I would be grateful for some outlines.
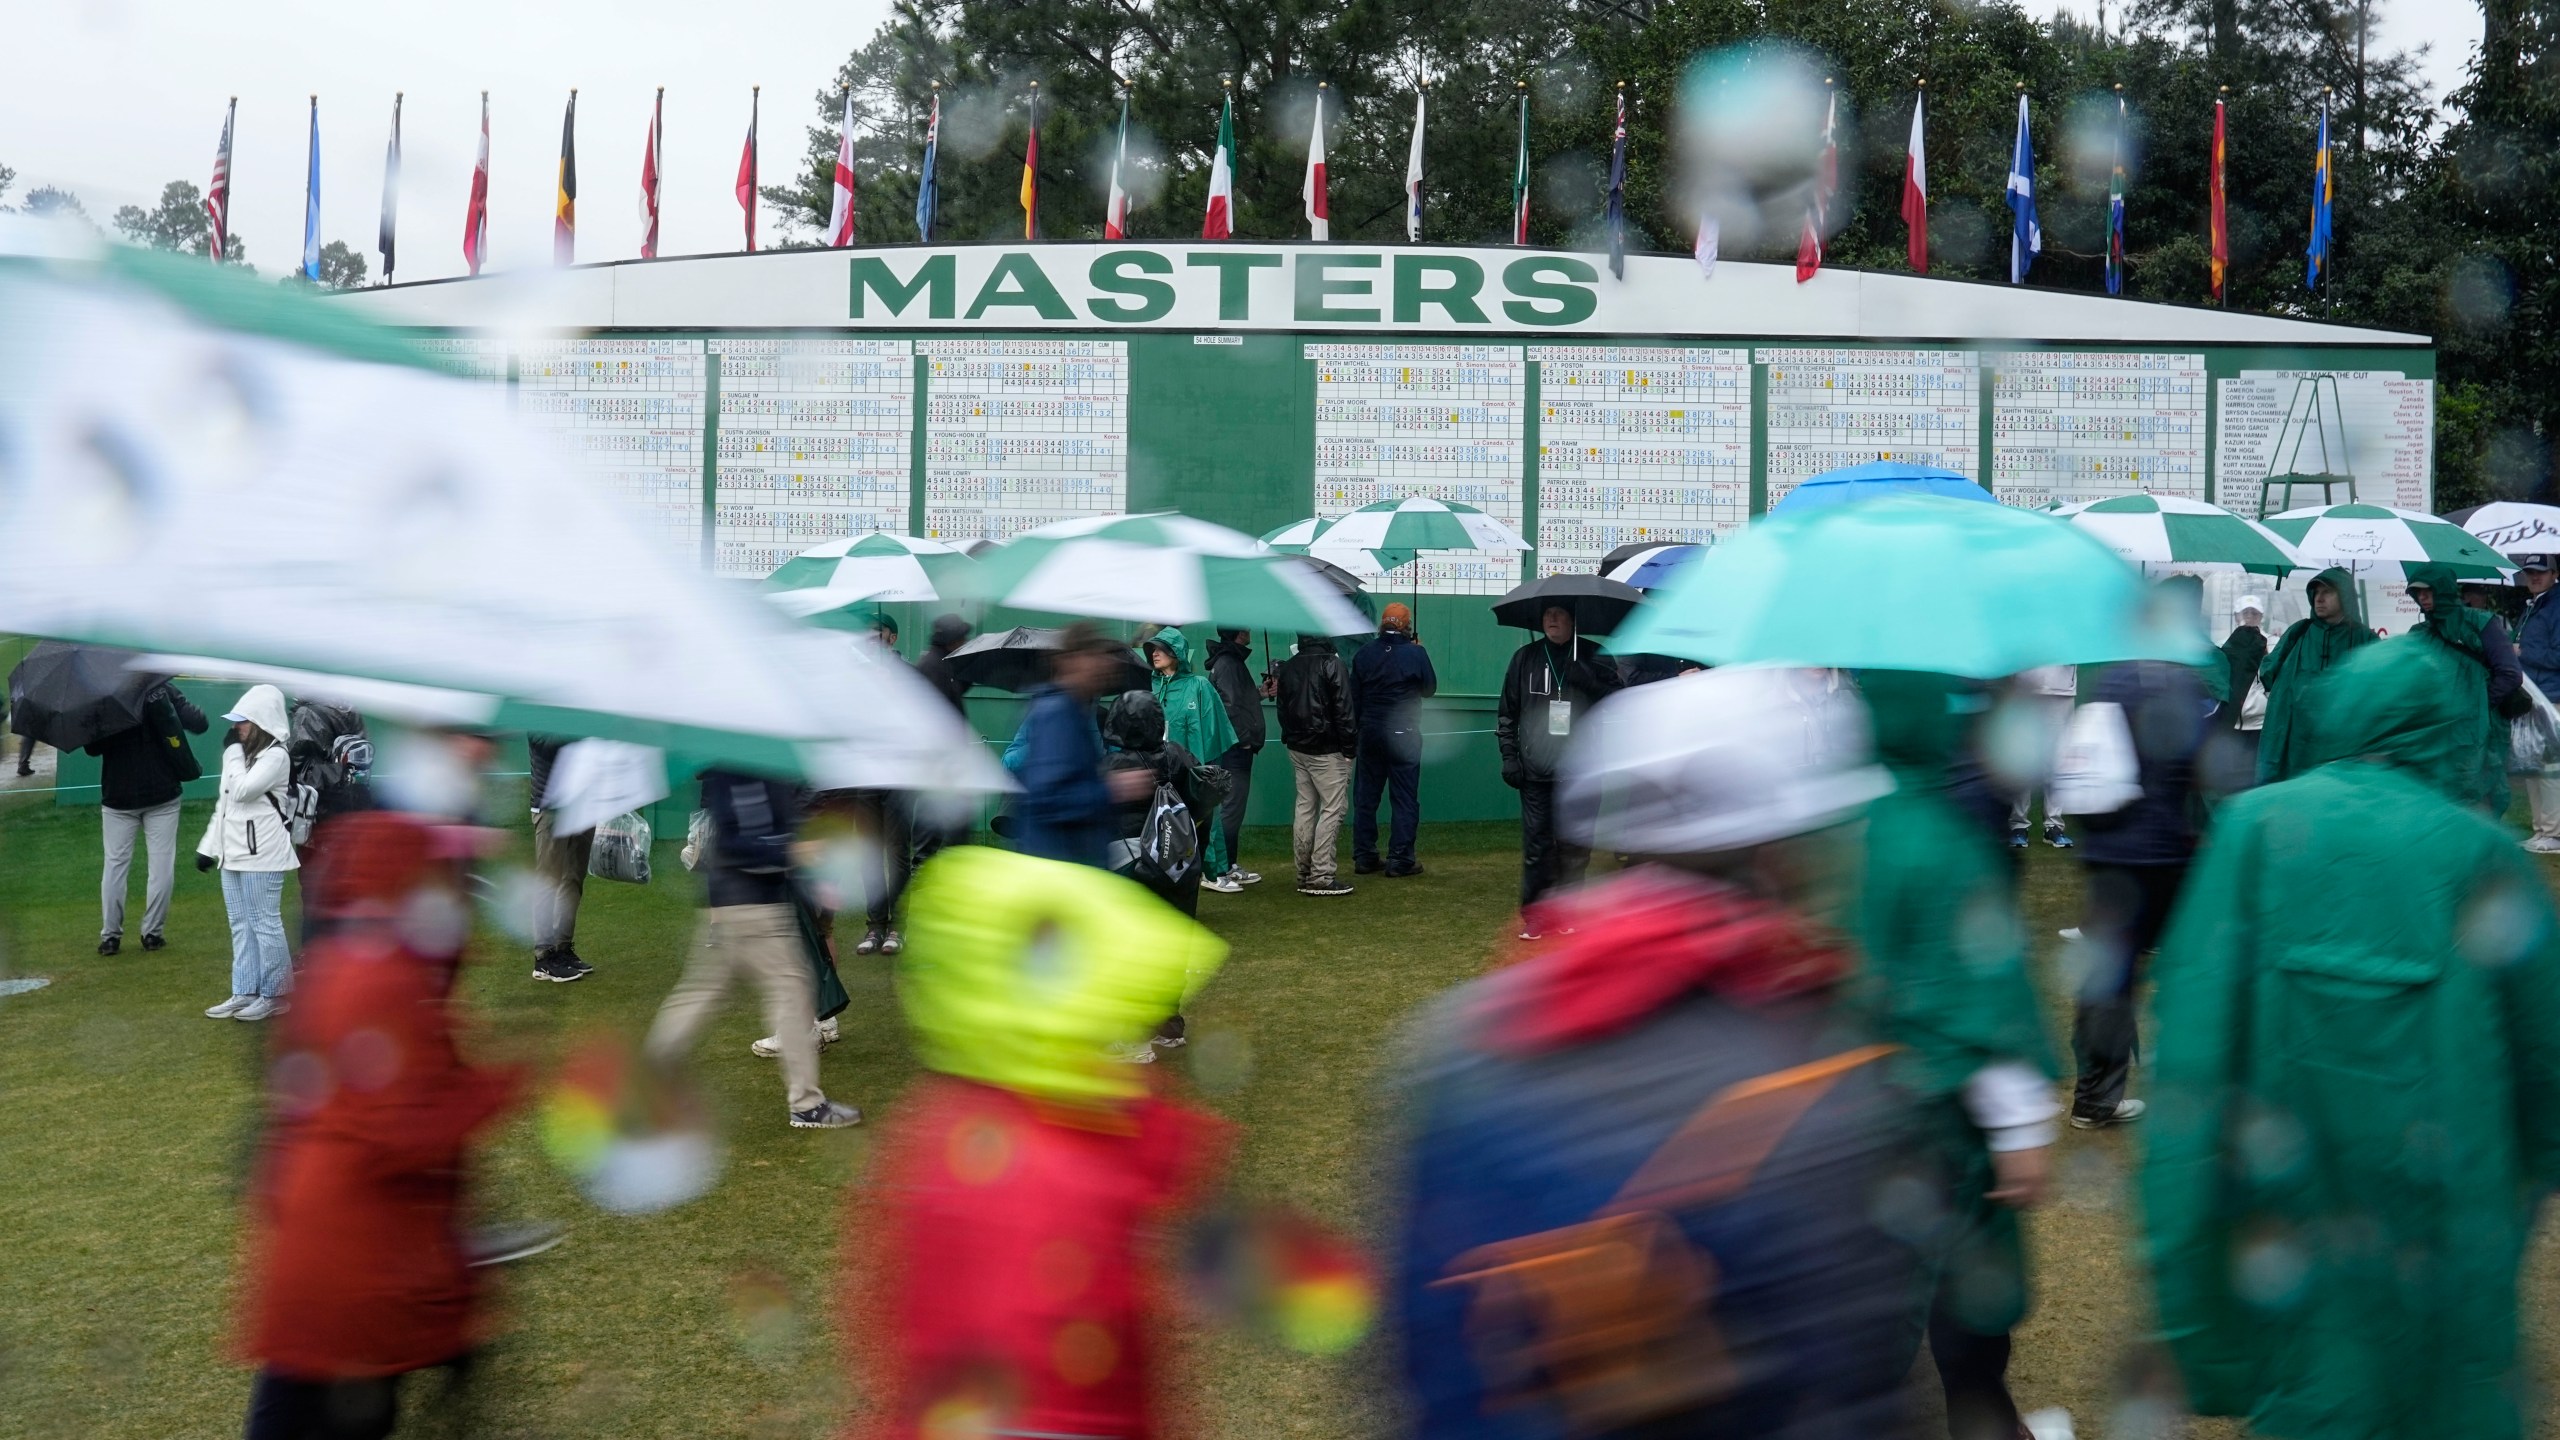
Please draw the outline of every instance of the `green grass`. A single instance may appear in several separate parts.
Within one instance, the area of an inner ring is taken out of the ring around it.
[[[189,1437],[236,1433],[248,1379],[227,1354],[241,1183],[255,1126],[261,1032],[199,1015],[227,990],[227,943],[216,886],[183,869],[166,952],[95,957],[96,814],[0,798],[0,933],[7,972],[51,975],[50,989],[0,1002],[0,1436]],[[606,1218],[583,1204],[544,1159],[526,1122],[508,1127],[486,1153],[481,1191],[493,1213],[570,1219],[568,1243],[507,1277],[507,1331],[485,1376],[493,1436],[821,1437],[835,1433],[855,1398],[834,1330],[844,1201],[865,1165],[870,1129],[819,1135],[786,1129],[775,1068],[745,1051],[758,1029],[753,998],[741,991],[699,1051],[699,1074],[730,1145],[726,1175],[709,1198],[659,1218]],[[1246,1130],[1232,1179],[1244,1197],[1287,1202],[1364,1236],[1382,1226],[1380,1143],[1393,1106],[1384,1079],[1397,1029],[1421,1002],[1482,969],[1508,933],[1518,863],[1511,826],[1427,829],[1421,880],[1362,882],[1357,896],[1319,903],[1288,891],[1284,835],[1249,831],[1245,859],[1273,878],[1237,897],[1203,896],[1202,915],[1235,943],[1229,966],[1192,1008],[1194,1046],[1166,1062]],[[2086,1435],[2103,1434],[2115,1377],[2143,1321],[2138,1282],[2127,1267],[2126,1136],[2066,1134],[2061,1201],[2032,1219],[2039,1306],[2020,1336],[2013,1376],[2024,1403],[2069,1405]],[[579,946],[599,971],[572,987],[532,983],[520,948],[488,939],[466,985],[487,1046],[547,1053],[599,1027],[637,1038],[673,979],[691,928],[695,886],[663,845],[652,886],[590,885]],[[1180,1372],[1202,1436],[1343,1439],[1389,1429],[1378,1346],[1330,1360],[1290,1354],[1248,1334],[1188,1323]],[[913,1073],[881,961],[847,956],[845,1038],[823,1061],[828,1092],[887,1120]],[[2030,859],[2027,914],[2050,962],[2054,930],[2077,919],[2079,878],[2070,858],[2039,846]],[[731,1295],[769,1277],[794,1297],[792,1326],[744,1326]],[[2536,1347],[2554,1292],[2546,1244],[2527,1287]]]

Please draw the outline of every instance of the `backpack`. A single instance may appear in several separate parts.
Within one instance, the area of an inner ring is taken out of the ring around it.
[[[308,845],[319,810],[319,791],[313,784],[291,780],[289,769],[287,783],[268,793],[266,799],[277,815],[290,843],[297,849]]]
[[[1137,835],[1123,844],[1127,847],[1128,867],[1132,877],[1150,885],[1173,886],[1181,883],[1198,863],[1200,847],[1196,821],[1171,783],[1159,782]]]

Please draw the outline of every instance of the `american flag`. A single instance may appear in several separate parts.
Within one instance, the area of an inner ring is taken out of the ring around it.
[[[236,101],[233,96],[227,110],[210,182],[204,202],[211,229],[209,247],[210,258],[218,262],[224,258],[227,246],[227,209]]]

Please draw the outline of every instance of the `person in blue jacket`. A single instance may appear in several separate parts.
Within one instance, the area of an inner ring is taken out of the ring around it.
[[[1038,857],[1107,868],[1109,844],[1116,832],[1115,783],[1131,790],[1145,777],[1129,772],[1107,781],[1102,768],[1103,748],[1093,706],[1112,675],[1118,646],[1092,626],[1081,622],[1066,628],[1054,659],[1051,683],[1034,692],[1020,737],[1021,757],[1016,773],[1023,790],[1014,801],[1010,829],[1018,850]]]
[[[1411,609],[1400,602],[1385,606],[1378,636],[1360,649],[1351,665],[1357,740],[1353,782],[1353,843],[1355,872],[1400,879],[1423,872],[1414,852],[1419,821],[1420,703],[1436,694],[1437,678],[1427,652],[1415,637]],[[1383,794],[1390,800],[1391,826],[1387,851],[1382,861],[1378,847],[1377,806]]]

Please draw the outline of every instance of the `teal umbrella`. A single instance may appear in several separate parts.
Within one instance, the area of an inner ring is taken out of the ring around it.
[[[2047,514],[1932,496],[1894,496],[1862,504],[1766,518],[1716,547],[1662,589],[1612,641],[1615,651],[1679,656],[1712,665],[1764,663],[1856,669],[1924,670],[1980,678],[2000,677],[2038,666],[2151,658],[2198,662],[2212,655],[2199,636],[2149,612],[2146,580],[2095,538]]]

